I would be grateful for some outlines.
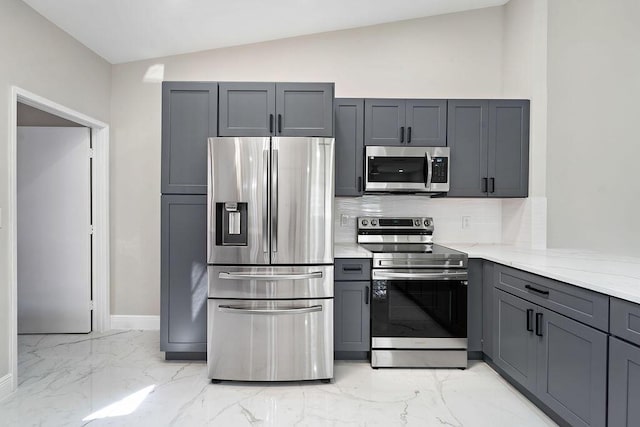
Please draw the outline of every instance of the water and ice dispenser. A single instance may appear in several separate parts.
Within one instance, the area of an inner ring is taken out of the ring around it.
[[[244,202],[218,202],[216,205],[216,245],[221,246],[247,246],[247,223],[248,203]]]

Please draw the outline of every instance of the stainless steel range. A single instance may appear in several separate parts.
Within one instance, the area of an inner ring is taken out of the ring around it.
[[[424,217],[398,218],[360,217],[358,221],[357,242],[373,253],[371,311],[371,330],[372,342],[371,363],[374,368],[385,367],[450,367],[467,368],[467,254],[432,243],[433,219]]]

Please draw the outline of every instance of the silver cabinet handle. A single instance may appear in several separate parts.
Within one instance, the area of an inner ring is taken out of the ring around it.
[[[266,253],[269,251],[268,240],[269,229],[268,210],[268,176],[269,168],[268,170],[269,158],[269,151],[265,149],[263,152],[263,184],[262,205],[263,237],[263,252]]]
[[[232,280],[293,280],[314,279],[323,277],[323,273],[319,270],[318,272],[302,273],[280,274],[257,274],[238,272],[219,272],[219,279]]]
[[[427,180],[424,186],[428,189],[430,189],[431,185],[432,177],[432,160],[431,156],[428,151],[425,154],[427,158]]]
[[[222,312],[243,314],[264,315],[275,315],[298,314],[303,314],[317,312],[322,311],[322,305],[316,305],[308,307],[297,308],[277,309],[254,309],[230,306],[228,305],[219,305],[218,310]]]
[[[429,279],[434,280],[441,279],[445,280],[456,279],[467,279],[468,276],[466,272],[445,272],[423,273],[392,273],[373,271],[372,275],[372,279],[401,279],[412,280]]]
[[[272,155],[273,159],[272,172],[272,187],[271,191],[272,201],[272,248],[273,252],[277,252],[277,243],[278,231],[277,227],[278,215],[278,150],[273,148]]]

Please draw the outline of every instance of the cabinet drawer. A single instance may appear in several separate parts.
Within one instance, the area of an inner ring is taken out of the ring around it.
[[[370,259],[357,259],[359,258],[351,259],[344,258],[342,259],[335,259],[335,281],[368,281],[371,277],[371,263]]]
[[[640,346],[640,305],[627,301],[622,300],[615,298],[611,298],[610,323],[611,334]]]
[[[609,297],[602,294],[512,268],[496,264],[494,281],[496,287],[586,324],[607,332],[609,323]]]

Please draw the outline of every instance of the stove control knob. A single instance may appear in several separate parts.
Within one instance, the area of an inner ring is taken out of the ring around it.
[[[374,226],[378,225],[377,224],[377,220],[376,219],[372,219],[371,221],[371,225]]]
[[[361,224],[364,226],[367,226],[368,225],[368,221],[366,219],[362,219],[364,220],[361,220]]]
[[[427,226],[429,225],[429,220],[425,219],[424,221],[424,225]]]
[[[419,226],[421,225],[421,221],[418,219],[414,220],[414,222],[415,226]]]

